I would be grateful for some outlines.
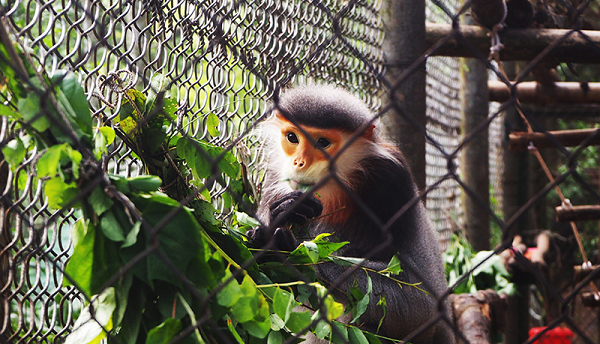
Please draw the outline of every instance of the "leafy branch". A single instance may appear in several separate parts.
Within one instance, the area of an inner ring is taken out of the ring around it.
[[[289,254],[288,263],[296,266],[307,279],[298,282],[298,275],[272,262],[257,264],[246,244],[243,234],[233,227],[246,228],[254,223],[243,211],[254,196],[245,194],[241,166],[231,151],[188,136],[173,129],[177,127],[178,102],[169,96],[165,80],[158,76],[152,80],[153,90],[146,94],[133,89],[122,71],[104,78],[101,83],[122,95],[118,115],[112,123],[104,119],[92,119],[89,103],[76,75],[69,71],[60,71],[48,76],[34,68],[34,60],[21,48],[4,42],[0,46],[1,94],[5,101],[0,107],[0,115],[9,117],[11,134],[6,142],[2,142],[2,156],[13,172],[24,164],[32,164],[33,184],[42,184],[48,206],[56,211],[49,220],[53,221],[68,208],[80,209],[82,216],[72,227],[73,252],[63,272],[63,287],[76,287],[88,301],[65,343],[96,343],[103,340],[113,343],[166,343],[179,340],[183,343],[256,342],[280,343],[299,341],[293,337],[310,329],[320,338],[332,338],[333,342],[380,343],[377,338],[354,327],[344,327],[334,320],[344,313],[344,308],[316,281],[313,265],[329,259],[344,243],[330,243],[322,236],[306,242]],[[148,175],[128,178],[104,172],[106,156],[113,153],[118,137],[142,163]],[[225,207],[233,209],[235,215],[234,225],[228,225],[216,217],[209,183],[220,184]],[[218,117],[208,115],[208,132],[218,135]],[[316,312],[297,308],[309,300]],[[94,128],[93,121],[102,123]],[[38,156],[33,161],[26,156]]]

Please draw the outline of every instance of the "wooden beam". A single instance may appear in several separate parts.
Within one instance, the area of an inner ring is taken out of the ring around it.
[[[530,142],[533,142],[536,148],[556,148],[555,141],[566,147],[571,147],[578,146],[586,139],[593,134],[597,133],[598,129],[583,129],[581,130],[571,130],[551,131],[547,133],[552,135],[554,139],[552,141],[547,134],[539,132],[530,133],[524,132],[514,132],[509,134],[509,150],[522,151],[527,150]],[[600,145],[600,133],[590,142],[590,145]]]
[[[575,283],[579,283],[580,282],[591,273],[597,270],[600,266],[598,265],[594,265],[588,268],[583,268],[582,265],[575,265],[573,268],[574,275],[574,279]],[[595,280],[599,278],[600,278],[600,274],[597,274],[593,279]]]
[[[596,307],[600,306],[600,298],[593,292],[584,292],[580,295],[582,295],[582,304],[587,307]]]
[[[518,95],[518,99],[523,103],[530,103],[540,105],[558,103],[579,103],[583,104],[596,103],[600,103],[600,83],[557,82],[552,85],[544,85],[537,82],[523,82],[516,85],[516,90]],[[503,82],[497,81],[488,81],[489,101],[504,102],[511,98],[510,90]]]
[[[528,28],[524,29],[506,28],[500,32],[500,39],[504,46],[500,53],[500,58],[505,61],[511,61],[520,60],[529,61],[533,59],[553,42],[558,40],[571,32],[571,30],[557,29],[536,29]],[[579,31],[588,37],[590,42],[577,32],[573,32],[563,41],[548,53],[546,58],[559,62],[587,63],[600,64],[600,31],[581,30]],[[440,24],[426,23],[426,40],[428,48],[447,37],[451,36],[451,39],[433,52],[431,56],[475,57],[474,53],[463,44],[456,36],[450,24]],[[478,26],[472,25],[460,25],[459,31],[471,45],[486,58],[489,54],[491,40],[487,35],[489,31]]]
[[[584,205],[582,206],[573,206],[569,207],[557,206],[555,209],[556,213],[557,221],[564,222],[579,221],[592,220],[596,220],[600,219],[600,205]]]

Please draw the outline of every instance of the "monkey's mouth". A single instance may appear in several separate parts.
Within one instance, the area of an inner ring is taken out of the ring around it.
[[[293,190],[298,190],[304,192],[308,191],[311,187],[315,185],[315,183],[307,183],[294,180],[290,179],[285,180],[287,181],[290,186]]]

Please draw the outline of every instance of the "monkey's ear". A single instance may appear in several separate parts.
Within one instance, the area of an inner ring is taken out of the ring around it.
[[[374,140],[373,139],[373,137],[375,126],[374,124],[371,124],[362,134],[361,136],[366,139],[370,141]]]

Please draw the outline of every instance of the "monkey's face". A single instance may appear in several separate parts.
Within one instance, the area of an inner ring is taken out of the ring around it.
[[[281,134],[280,139],[281,147],[284,154],[284,163],[281,170],[282,176],[294,190],[304,189],[313,185],[325,177],[329,172],[329,159],[337,153],[350,135],[339,130],[322,129],[304,126],[302,126],[302,130],[287,120],[279,118]]]

